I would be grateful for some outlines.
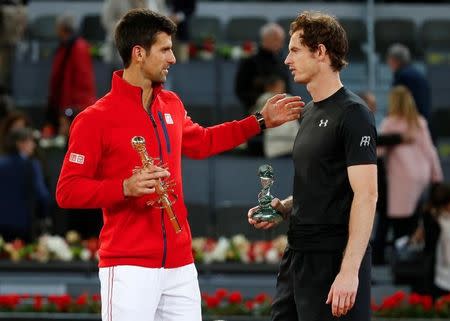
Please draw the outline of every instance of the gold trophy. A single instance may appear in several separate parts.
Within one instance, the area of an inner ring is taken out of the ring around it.
[[[177,197],[173,190],[174,182],[172,181],[158,179],[158,181],[155,187],[156,192],[159,197],[156,201],[152,202],[151,201],[147,202],[147,205],[157,207],[165,210],[174,229],[177,234],[182,231],[181,227],[175,214],[173,211],[172,206],[177,199]],[[142,163],[142,168],[151,169],[155,166],[154,161],[148,154],[146,148],[145,143],[145,139],[141,136],[134,136],[131,141],[132,146],[138,153],[141,159]]]

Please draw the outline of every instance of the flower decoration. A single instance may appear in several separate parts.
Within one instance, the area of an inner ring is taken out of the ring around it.
[[[76,313],[100,313],[101,305],[100,295],[96,294],[93,295],[83,294],[77,297],[72,297],[66,294],[62,295],[51,295],[47,296],[22,294],[24,295],[13,294],[8,295],[0,295],[0,312],[43,312]]]
[[[204,314],[213,315],[253,315],[258,316],[265,315],[269,315],[272,299],[267,293],[261,293],[250,299],[245,299],[240,291],[230,291],[226,289],[219,288],[212,294],[202,293],[202,308]]]
[[[372,310],[374,311],[374,315],[379,317],[398,318],[446,318],[450,317],[450,294],[447,295],[440,298],[434,303],[432,297],[428,295],[422,295],[415,293],[407,294],[401,290],[385,298],[380,305],[372,304]]]

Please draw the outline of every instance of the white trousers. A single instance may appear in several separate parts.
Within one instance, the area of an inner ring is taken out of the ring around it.
[[[148,268],[136,266],[118,266],[99,269],[101,287],[102,321],[201,321],[201,299],[197,276],[197,271],[193,263],[185,266],[171,269],[159,268]]]

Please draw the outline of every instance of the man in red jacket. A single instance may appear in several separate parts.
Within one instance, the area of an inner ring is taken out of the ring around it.
[[[115,35],[116,44],[124,64],[124,70],[114,73],[110,92],[78,115],[72,124],[68,150],[63,165],[57,188],[57,203],[64,208],[102,208],[104,224],[100,236],[99,262],[102,300],[102,320],[131,320],[135,321],[166,320],[201,321],[201,298],[191,248],[191,235],[183,198],[181,163],[181,155],[199,159],[219,153],[239,145],[265,128],[277,126],[287,121],[299,118],[301,108],[304,104],[299,97],[273,96],[259,113],[240,120],[204,128],[191,120],[178,96],[162,88],[171,65],[175,63],[171,39],[177,27],[167,18],[146,9],[135,9],[128,12],[117,25]],[[181,226],[181,232],[176,232],[164,210],[157,207],[146,206],[147,201],[154,196],[157,180],[168,176],[170,171],[170,177],[175,183],[174,192],[179,198],[172,208]],[[145,139],[148,155],[167,164],[168,171],[160,168],[155,170],[133,170],[142,163],[139,154],[132,148],[131,139],[135,136],[141,136]]]
[[[57,18],[56,31],[60,42],[53,59],[50,80],[47,119],[53,126],[58,126],[58,119],[66,108],[71,108],[77,113],[95,102],[96,98],[95,80],[89,44],[81,37],[76,34],[74,18],[68,15],[62,15]]]

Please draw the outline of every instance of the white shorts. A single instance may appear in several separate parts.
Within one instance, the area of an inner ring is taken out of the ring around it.
[[[181,321],[201,321],[201,299],[197,276],[197,271],[193,263],[182,267],[169,269],[161,268],[148,268],[137,266],[118,266],[98,269],[101,286],[102,321]]]

